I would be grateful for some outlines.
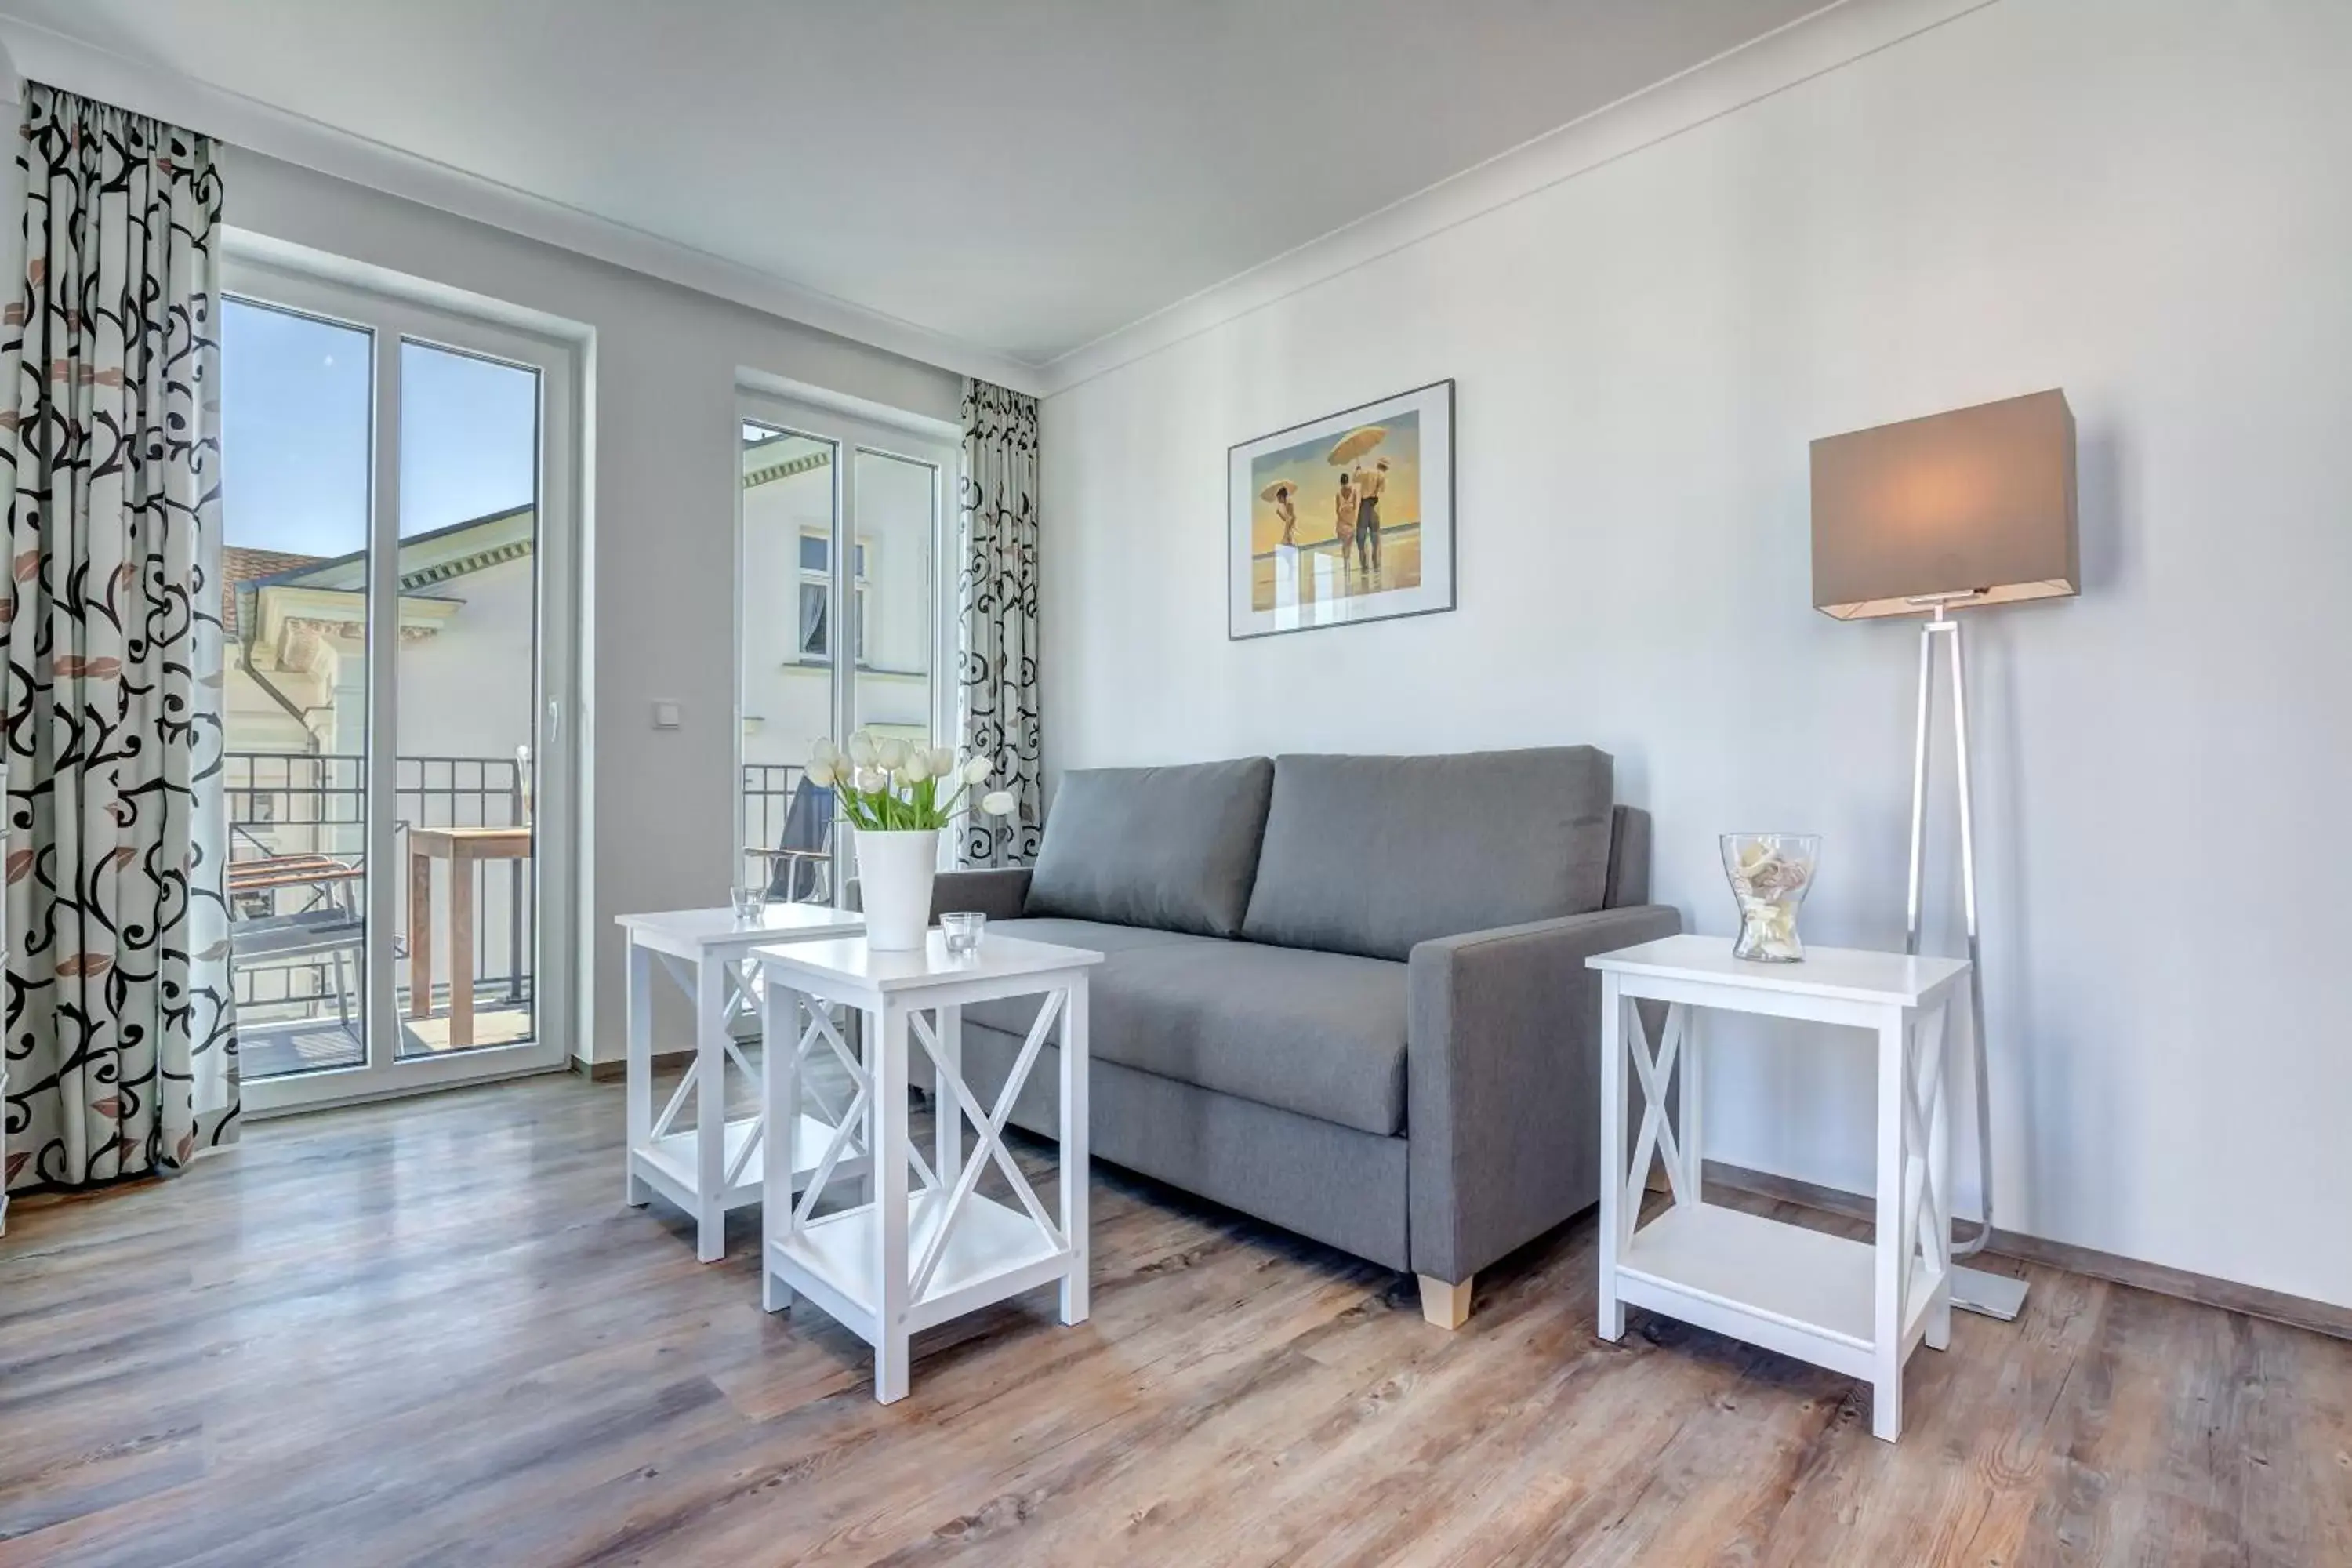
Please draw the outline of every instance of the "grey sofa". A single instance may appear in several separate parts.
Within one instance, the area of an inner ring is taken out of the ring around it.
[[[1107,956],[1091,978],[1091,1131],[1097,1155],[1367,1258],[1420,1275],[1424,1312],[1449,1329],[1465,1317],[1475,1272],[1598,1200],[1598,1002],[1587,955],[1677,931],[1677,911],[1647,903],[1647,817],[1614,803],[1609,755],[1581,746],[1432,757],[1297,755],[1186,766],[1072,772],[1059,784],[1034,868],[942,873],[934,909],[984,910],[995,931],[1097,950]],[[1029,999],[969,1007],[964,1028],[966,1078],[987,1101],[999,1091],[1038,1003]],[[1055,1063],[1033,1071],[1013,1120],[1051,1135]]]

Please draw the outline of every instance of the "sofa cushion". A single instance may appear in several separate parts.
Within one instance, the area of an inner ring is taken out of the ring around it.
[[[1104,1060],[1369,1132],[1389,1136],[1404,1127],[1406,969],[1402,963],[1085,922],[1024,919],[991,924],[989,931],[1103,952],[1106,961],[1090,972],[1090,1054]],[[966,1005],[967,1020],[1017,1036],[1025,1035],[1042,1003],[1032,995]]]
[[[1419,941],[1591,910],[1601,908],[1607,876],[1613,785],[1612,759],[1589,746],[1429,756],[1288,755],[1278,757],[1265,841],[1242,934],[1253,941],[1402,961]]]
[[[1203,939],[1160,929],[1056,917],[1026,917],[990,921],[985,929],[986,935],[1003,934],[1022,939],[1097,952],[1108,957],[1139,948],[1183,944]],[[1037,998],[1027,998],[1033,1016]],[[1098,967],[1089,973],[1099,974]]]
[[[1053,799],[1024,910],[1028,915],[1060,916],[1217,936],[1234,936],[1241,927],[1255,875],[1274,769],[1263,757],[1182,766],[1082,770],[1066,773]]]

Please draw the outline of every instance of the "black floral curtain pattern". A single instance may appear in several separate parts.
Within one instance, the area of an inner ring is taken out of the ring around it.
[[[992,787],[1013,793],[1018,810],[1003,819],[974,814],[968,821],[958,858],[970,867],[1024,865],[1034,860],[1042,833],[1041,714],[1038,668],[1038,405],[1035,399],[983,381],[968,381],[962,405],[964,466],[961,506],[964,556],[960,579],[960,737],[964,749],[992,762]]]
[[[28,82],[19,161],[26,174],[26,270],[0,337],[0,487],[13,568],[0,585],[0,738],[6,760],[6,1184],[76,1185],[183,1168],[203,1149],[233,1139],[238,1086],[223,877],[227,824],[221,790],[224,679],[219,582],[217,258],[222,187],[209,138]]]

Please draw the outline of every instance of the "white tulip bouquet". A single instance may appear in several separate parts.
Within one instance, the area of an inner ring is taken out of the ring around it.
[[[929,831],[942,829],[972,807],[969,795],[989,781],[989,760],[975,755],[960,762],[948,747],[926,747],[860,731],[851,735],[845,748],[825,738],[814,742],[805,773],[810,784],[835,789],[844,820],[863,832]],[[1011,792],[996,790],[980,797],[976,809],[992,816],[1011,816],[1018,804]]]

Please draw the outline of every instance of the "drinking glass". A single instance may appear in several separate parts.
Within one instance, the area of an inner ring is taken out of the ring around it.
[[[963,956],[976,952],[982,942],[986,922],[986,914],[969,911],[952,911],[942,914],[940,922],[947,950],[951,955]]]

